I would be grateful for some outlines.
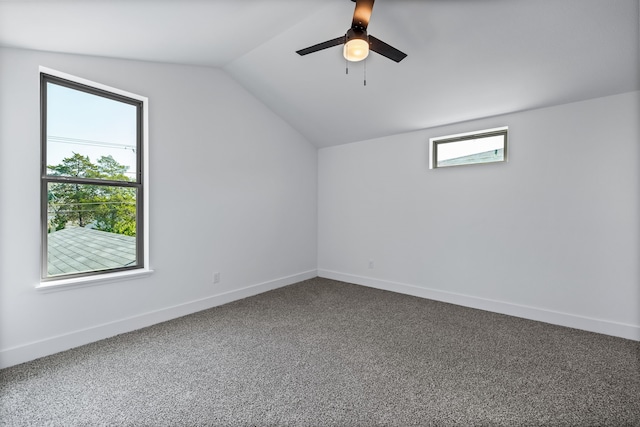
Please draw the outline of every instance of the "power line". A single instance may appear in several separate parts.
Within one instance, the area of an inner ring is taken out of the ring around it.
[[[80,145],[84,145],[101,147],[110,148],[119,148],[127,150],[129,149],[135,152],[136,145],[123,144],[103,141],[92,140],[77,138],[56,136],[52,135],[48,135],[46,139],[50,142],[71,144]]]

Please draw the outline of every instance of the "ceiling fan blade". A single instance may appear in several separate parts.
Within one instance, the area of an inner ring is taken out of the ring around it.
[[[370,35],[369,34],[369,38],[370,50],[371,50],[396,62],[400,62],[408,55],[380,40]]]
[[[302,56],[319,51],[325,49],[343,44],[345,43],[345,35],[337,38],[320,43],[297,51],[295,52]]]
[[[355,28],[359,29],[366,30],[371,16],[374,0],[355,0],[356,2],[351,28]]]

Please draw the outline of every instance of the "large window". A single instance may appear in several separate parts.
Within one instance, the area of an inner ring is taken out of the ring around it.
[[[146,268],[145,209],[145,112],[145,98],[101,85],[58,73],[41,72],[41,163],[42,281],[74,278]]]

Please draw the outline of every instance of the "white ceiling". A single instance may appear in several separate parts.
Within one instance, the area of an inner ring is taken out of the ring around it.
[[[335,145],[516,111],[548,106],[640,89],[639,0],[377,0],[368,29],[370,33],[409,55],[399,64],[373,53],[366,61],[367,86],[363,86],[364,63],[350,64],[347,76],[340,46],[302,57],[295,54],[296,50],[343,35],[350,25],[355,3],[345,0],[0,0],[0,45],[14,47],[121,58],[220,67],[319,147]]]

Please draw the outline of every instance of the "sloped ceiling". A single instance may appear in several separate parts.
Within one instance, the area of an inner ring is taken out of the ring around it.
[[[302,57],[294,51],[344,34],[350,25],[355,3],[343,0],[0,0],[0,46],[215,67],[221,68],[320,148],[440,125],[625,92],[640,90],[639,0],[376,0],[368,32],[408,54],[399,64],[373,53],[365,62],[350,64],[347,75],[340,46]]]

